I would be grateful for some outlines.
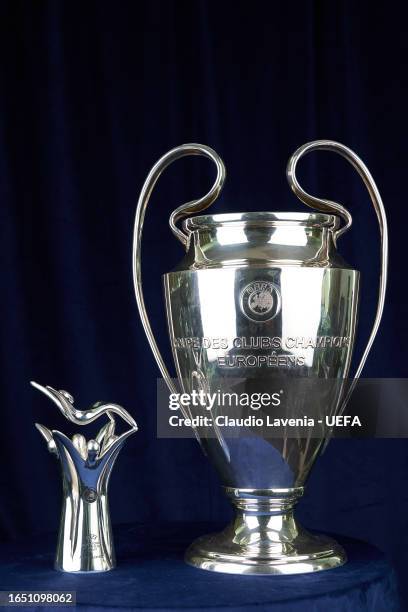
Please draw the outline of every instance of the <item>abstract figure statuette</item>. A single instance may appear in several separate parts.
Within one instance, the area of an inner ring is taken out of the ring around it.
[[[111,472],[116,459],[126,439],[138,430],[136,422],[124,408],[115,404],[98,402],[86,410],[75,409],[73,397],[65,391],[58,391],[49,386],[44,387],[38,383],[30,382],[34,387],[49,397],[58,407],[64,416],[71,422],[81,426],[87,425],[106,415],[108,420],[93,439],[88,440],[81,434],[76,432],[71,439],[59,431],[49,429],[43,425],[36,423],[37,428],[47,442],[48,450],[60,460],[63,483],[63,501],[55,564],[55,568],[62,571],[73,572],[108,571],[116,566],[108,502],[108,485]],[[119,415],[131,428],[118,436],[115,432],[116,424],[114,415]]]

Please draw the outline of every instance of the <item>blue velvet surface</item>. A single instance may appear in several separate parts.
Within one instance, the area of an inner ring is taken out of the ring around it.
[[[381,553],[373,547],[356,540],[340,538],[348,554],[348,563],[340,568],[308,575],[259,577],[235,576],[204,571],[187,566],[183,561],[183,551],[195,536],[219,528],[213,524],[188,524],[174,523],[158,527],[124,526],[115,530],[118,566],[114,571],[103,574],[78,575],[58,573],[52,569],[55,535],[3,546],[0,551],[0,584],[2,590],[77,590],[77,606],[84,610],[192,610],[203,612],[217,608],[226,608],[232,612],[255,610],[259,612],[268,610],[289,612],[335,612],[346,611],[392,612],[400,610],[396,582],[392,568]]]

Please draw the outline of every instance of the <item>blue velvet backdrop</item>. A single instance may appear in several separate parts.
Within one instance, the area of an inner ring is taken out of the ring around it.
[[[140,423],[140,433],[128,444],[118,462],[111,485],[113,522],[226,519],[230,512],[214,472],[193,441],[155,439],[156,368],[138,319],[131,281],[131,248],[133,217],[139,189],[152,163],[172,146],[191,141],[208,143],[224,157],[229,175],[223,195],[213,211],[303,210],[289,191],[285,179],[286,158],[303,142],[317,138],[334,138],[354,148],[367,163],[379,185],[389,216],[391,244],[390,286],[383,324],[365,370],[365,376],[406,377],[407,305],[400,263],[406,244],[406,197],[403,188],[406,172],[406,83],[407,41],[404,18],[397,5],[344,1],[290,3],[200,0],[117,2],[12,1],[0,3],[0,157],[1,331],[0,530],[2,539],[22,538],[28,534],[57,528],[60,501],[58,471],[33,425],[34,420],[57,428],[67,426],[48,402],[27,385],[30,379],[72,391],[81,407],[99,399],[116,401],[127,407]],[[401,577],[408,559],[408,441],[335,440],[316,465],[299,512],[306,525],[361,538],[384,549],[396,563]],[[363,272],[358,349],[360,353],[374,317],[378,271],[378,232],[368,196],[349,165],[332,155],[320,153],[304,161],[300,173],[310,191],[345,203],[355,216],[352,231],[341,240],[341,254]],[[181,160],[164,176],[152,200],[146,224],[144,248],[145,294],[155,331],[169,360],[160,275],[174,266],[183,253],[166,224],[171,209],[205,192],[212,178],[212,169],[204,159]]]

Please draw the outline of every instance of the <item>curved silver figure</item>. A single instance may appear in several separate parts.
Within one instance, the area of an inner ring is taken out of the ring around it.
[[[99,402],[86,410],[75,410],[73,397],[65,391],[58,391],[49,386],[45,387],[32,381],[32,385],[52,400],[68,420],[79,425],[86,425],[105,415],[110,419],[100,430],[94,439],[86,440],[82,434],[74,434],[71,440],[59,431],[49,429],[43,425],[36,423],[37,428],[44,438],[50,452],[59,458],[62,470],[63,486],[63,501],[55,564],[56,569],[68,572],[107,571],[116,566],[110,519],[108,500],[108,482],[115,461],[126,439],[138,430],[137,424],[128,412],[119,405]],[[120,416],[131,428],[118,436],[115,431],[116,424],[113,414]]]
[[[345,384],[349,373],[356,332],[359,295],[359,272],[345,262],[337,249],[338,238],[351,226],[352,219],[348,210],[340,204],[306,194],[296,179],[296,165],[304,154],[321,149],[337,152],[348,160],[361,176],[369,192],[380,226],[382,258],[378,305],[372,331],[354,378],[359,377],[379,327],[384,305],[387,275],[388,238],[386,216],[379,192],[370,173],[360,158],[344,145],[328,140],[306,143],[294,153],[286,167],[289,186],[305,204],[322,212],[300,213],[261,212],[197,216],[184,220],[182,231],[174,226],[175,219],[208,207],[222,188],[225,177],[224,163],[215,152],[204,145],[190,144],[173,149],[158,161],[148,176],[139,197],[134,228],[133,269],[136,299],[144,329],[160,370],[172,392],[177,391],[161,356],[151,328],[143,299],[140,256],[144,216],[152,190],[159,176],[171,161],[188,154],[202,155],[214,160],[217,171],[215,184],[207,196],[177,209],[170,217],[170,227],[187,251],[175,270],[163,275],[169,332],[180,387],[183,392],[203,389],[211,393],[220,391],[257,392],[274,392],[283,382],[287,393],[285,406],[288,416],[305,414],[309,406],[316,407],[321,416],[336,414],[343,410],[353,388]],[[341,565],[347,559],[344,550],[331,538],[309,534],[295,520],[293,508],[303,493],[305,482],[325,440],[304,433],[301,437],[260,436],[248,426],[247,434],[229,438],[219,429],[209,436],[206,430],[197,428],[195,432],[203,449],[218,471],[227,494],[237,510],[236,519],[221,533],[202,537],[191,545],[186,554],[187,562],[202,569],[241,574],[285,574],[317,571]],[[328,388],[315,385],[313,394],[299,392],[299,381],[319,381],[334,381]]]

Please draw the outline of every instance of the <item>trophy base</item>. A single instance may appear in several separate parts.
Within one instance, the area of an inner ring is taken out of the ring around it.
[[[54,569],[59,572],[63,573],[84,574],[102,574],[113,570],[115,567],[113,566],[102,569],[89,569],[91,570],[85,569],[78,570],[74,569],[67,569],[63,567],[55,565],[54,564]]]
[[[293,506],[296,500],[303,492],[303,488],[296,489],[251,491],[252,497],[243,498],[242,495],[248,495],[250,490],[226,489],[229,494],[233,491],[238,495],[239,503],[234,502],[238,509],[235,520],[219,533],[203,536],[193,542],[186,552],[185,559],[188,564],[206,570],[234,574],[270,575],[275,574],[296,574],[314,572],[338,567],[346,562],[346,555],[344,549],[332,539],[326,536],[310,534],[297,523],[293,515]]]

